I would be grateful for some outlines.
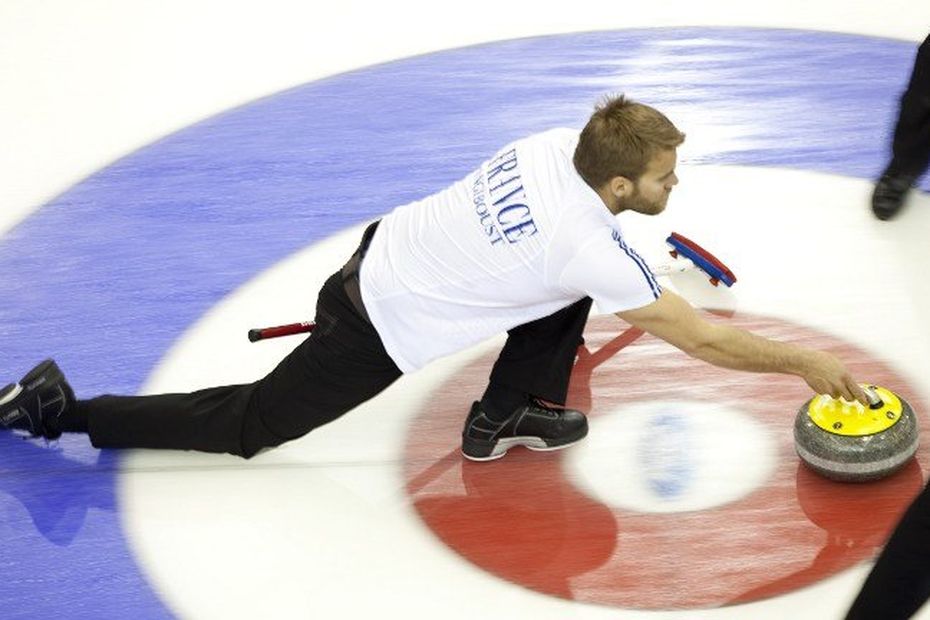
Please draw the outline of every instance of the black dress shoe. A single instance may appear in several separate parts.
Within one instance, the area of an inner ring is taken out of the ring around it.
[[[0,428],[23,430],[36,437],[44,437],[48,439],[56,439],[62,434],[57,423],[59,417],[75,405],[74,392],[56,363],[52,359],[47,359],[28,372],[19,383],[10,384],[0,389]]]
[[[896,216],[903,205],[906,196],[916,180],[913,176],[887,172],[881,176],[876,184],[872,196],[872,211],[879,220],[888,220]]]

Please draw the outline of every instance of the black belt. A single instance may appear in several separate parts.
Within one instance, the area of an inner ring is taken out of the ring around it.
[[[358,248],[341,270],[341,275],[347,296],[356,310],[370,324],[370,319],[362,301],[360,290],[359,272],[361,263],[366,253],[380,221],[379,219],[368,226],[365,230]]]

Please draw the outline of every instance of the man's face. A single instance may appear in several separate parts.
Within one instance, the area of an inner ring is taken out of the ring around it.
[[[633,185],[632,193],[618,200],[619,204],[619,210],[629,210],[648,215],[654,215],[660,213],[665,209],[671,189],[679,182],[675,172],[677,161],[677,152],[674,148],[659,153],[649,162],[644,173]]]

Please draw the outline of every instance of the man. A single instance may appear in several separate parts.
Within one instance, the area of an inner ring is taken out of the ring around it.
[[[515,444],[541,450],[561,449],[584,438],[588,424],[582,412],[552,407],[544,403],[564,403],[575,354],[592,303],[710,363],[734,369],[796,374],[817,392],[866,402],[865,396],[839,360],[829,354],[771,341],[727,326],[707,323],[680,297],[659,287],[644,261],[626,243],[614,215],[627,210],[649,215],[662,212],[675,184],[676,150],[685,137],[661,112],[619,96],[599,105],[581,133],[566,129],[552,130],[509,144],[465,178],[441,192],[399,208],[367,228],[358,249],[342,269],[327,280],[319,293],[315,330],[265,378],[250,384],[209,388],[192,393],[148,396],[105,396],[77,401],[58,367],[49,359],[0,392],[0,424],[52,439],[64,432],[87,432],[94,446],[192,449],[248,456],[301,436],[375,396],[403,374],[506,330],[509,335],[482,397],[472,405],[463,429],[462,452],[468,459],[487,460],[501,457]]]
[[[918,179],[926,172],[930,158],[930,34],[918,49],[908,87],[902,96],[892,144],[893,158],[876,184],[872,196],[872,209],[877,219],[888,220],[897,215],[904,203],[906,196]]]

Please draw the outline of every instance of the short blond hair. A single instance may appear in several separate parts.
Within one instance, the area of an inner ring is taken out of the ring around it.
[[[683,143],[685,136],[665,115],[650,106],[632,101],[623,95],[618,95],[607,98],[598,105],[581,133],[573,158],[574,165],[581,177],[593,188],[600,188],[614,177],[623,176],[635,182],[644,173],[649,162],[660,151],[672,149]]]

